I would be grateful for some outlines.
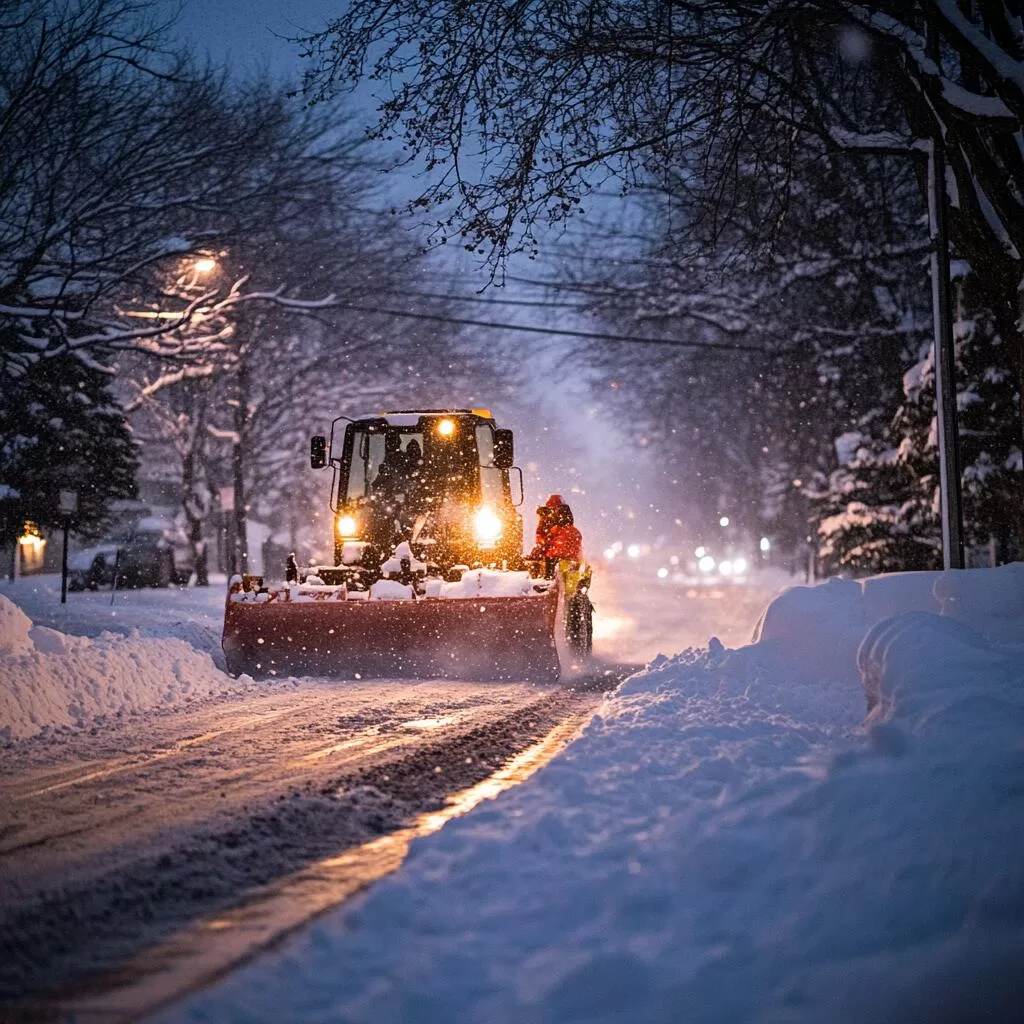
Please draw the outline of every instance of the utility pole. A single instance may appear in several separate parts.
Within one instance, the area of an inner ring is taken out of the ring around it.
[[[942,532],[943,562],[945,569],[961,569],[965,567],[964,535],[956,387],[956,366],[952,324],[949,248],[946,212],[946,165],[942,138],[936,136],[931,140],[928,157],[929,216],[931,240],[931,275],[934,335],[934,360],[936,395],[936,416],[940,478],[940,505]]]

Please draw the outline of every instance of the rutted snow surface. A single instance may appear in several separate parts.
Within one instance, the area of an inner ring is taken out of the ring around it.
[[[404,868],[353,905],[323,918],[285,947],[157,1018],[164,1024],[183,1021],[652,1022],[932,1022],[1020,1020],[1024,960],[1024,617],[1001,614],[992,623],[974,606],[974,627],[917,609],[873,625],[864,600],[892,615],[905,603],[951,610],[950,595],[987,589],[976,574],[871,583],[788,594],[764,620],[761,643],[730,652],[719,645],[658,660],[618,690],[577,743],[528,782],[416,844]],[[868,629],[858,660],[878,705],[864,724],[865,690],[848,678],[848,644],[835,644],[840,663],[816,677],[832,628],[847,632],[852,614]],[[988,575],[988,589],[1014,598],[1024,566]]]

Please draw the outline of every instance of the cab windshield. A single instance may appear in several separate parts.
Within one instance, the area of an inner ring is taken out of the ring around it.
[[[479,494],[481,479],[481,463],[477,448],[479,431],[455,420],[457,428],[450,434],[441,434],[429,423],[423,431],[417,426],[404,427],[355,424],[349,428],[351,445],[346,441],[348,472],[341,480],[341,502],[358,502],[380,497],[390,500],[399,493],[410,503],[428,505],[447,496],[475,499]],[[493,463],[493,440],[486,453],[488,466]],[[488,491],[494,490],[494,481],[488,480]],[[493,432],[487,427],[488,436],[493,437]]]

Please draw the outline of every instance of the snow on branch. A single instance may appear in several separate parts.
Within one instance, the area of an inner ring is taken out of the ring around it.
[[[976,58],[981,58],[987,65],[991,76],[1013,86],[1024,99],[1024,62],[1015,59],[966,16],[958,3],[953,0],[933,0],[934,5],[942,15],[949,26],[970,49]]]
[[[894,132],[881,131],[877,132],[857,132],[834,125],[829,128],[829,136],[832,142],[842,149],[881,155],[897,155],[910,156],[919,154],[923,140],[912,139]]]

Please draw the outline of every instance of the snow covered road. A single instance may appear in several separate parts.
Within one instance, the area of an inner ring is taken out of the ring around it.
[[[57,579],[44,577],[0,585],[0,598],[12,599],[35,623],[31,630],[8,602],[6,635],[24,680],[13,687],[15,739],[0,752],[0,1006],[59,1019],[124,1020],[190,989],[401,864],[409,840],[520,780],[550,758],[587,723],[606,692],[656,652],[706,644],[712,630],[741,644],[770,596],[765,587],[695,592],[609,573],[598,576],[595,660],[585,673],[556,687],[450,682],[284,680],[258,683],[230,680],[217,668],[223,589],[76,593],[61,607]],[[132,670],[137,679],[103,679]],[[57,689],[41,702],[49,678]],[[72,700],[70,717],[59,701]]]
[[[718,643],[657,660],[612,693],[576,742],[522,785],[415,843],[400,870],[227,978],[154,1016],[150,1024],[387,1024],[679,1024],[1016,1024],[1024,1018],[1024,565],[956,573],[916,573],[794,589],[771,604],[754,644],[730,651]]]
[[[294,681],[274,684],[268,692],[229,699],[112,729],[100,728],[57,745],[43,737],[7,751],[0,762],[0,994],[6,1001],[62,989],[194,920],[238,901],[253,889],[386,832],[484,778],[567,719],[579,722],[600,700],[600,691],[459,683],[338,683]]]

